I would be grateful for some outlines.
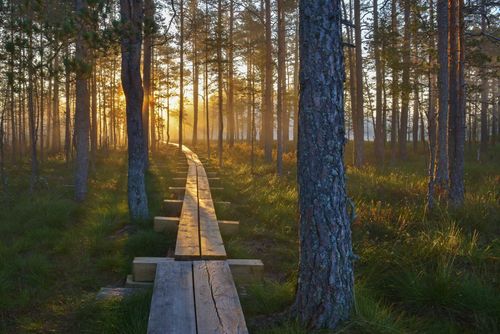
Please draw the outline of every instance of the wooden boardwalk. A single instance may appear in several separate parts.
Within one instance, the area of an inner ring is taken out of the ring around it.
[[[217,221],[207,174],[197,155],[183,145],[182,151],[186,157],[187,165],[186,183],[179,220],[174,217],[155,217],[155,224],[163,224],[178,225],[177,237],[174,258],[170,260],[138,259],[134,264],[134,276],[141,274],[145,279],[151,276],[151,270],[155,269],[153,294],[148,325],[148,334],[177,334],[204,333],[217,334],[248,333],[232,273],[233,267],[236,272],[242,268],[260,267],[261,262],[255,266],[255,260],[236,260],[228,261],[219,226],[226,223]],[[135,269],[142,266],[142,271]]]

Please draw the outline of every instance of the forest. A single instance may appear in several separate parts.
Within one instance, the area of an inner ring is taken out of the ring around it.
[[[489,0],[0,0],[0,333],[461,333],[500,333],[500,2]]]

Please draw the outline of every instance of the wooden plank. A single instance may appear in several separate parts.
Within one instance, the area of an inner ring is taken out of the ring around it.
[[[198,205],[196,177],[196,165],[190,165],[186,184],[184,198],[178,230],[175,253],[176,259],[183,260],[195,259],[200,257],[199,229],[198,218]]]
[[[226,259],[227,257],[222,238],[220,232],[212,200],[210,199],[201,199],[200,197],[199,202],[200,228],[201,256],[204,259]]]
[[[240,334],[248,332],[235,285],[233,281],[228,263],[225,261],[193,261],[193,267],[194,285],[196,305],[196,316],[199,333],[209,333]]]
[[[193,284],[192,262],[173,262],[158,264],[152,299],[148,324],[148,334],[197,334]]]

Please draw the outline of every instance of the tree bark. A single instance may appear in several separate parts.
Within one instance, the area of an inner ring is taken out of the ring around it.
[[[79,31],[76,42],[76,61],[80,66],[76,74],[76,78],[75,127],[76,166],[75,179],[75,199],[82,202],[86,197],[87,191],[89,160],[89,146],[90,124],[90,97],[88,89],[88,80],[90,75],[89,70],[85,69],[85,62],[88,61],[88,47],[84,37],[87,32],[87,26],[85,22],[86,18],[84,16],[87,10],[87,0],[75,0],[77,13],[81,13],[79,19]]]
[[[272,97],[273,85],[272,50],[273,52],[272,43],[271,2],[270,0],[265,0],[265,39],[266,43],[265,52],[265,76],[264,113],[263,126],[264,134],[263,132],[264,146],[264,157],[266,162],[272,162],[273,138],[273,130],[274,130]]]
[[[391,93],[392,97],[391,114],[391,160],[393,163],[396,158],[397,152],[397,143],[399,123],[398,121],[399,107],[399,90],[398,86],[399,64],[399,56],[397,48],[398,44],[397,13],[397,0],[392,0],[391,9],[391,32],[392,36],[391,40],[392,44],[390,48],[391,53],[393,53],[392,68],[392,76]]]
[[[217,60],[218,82],[218,119],[219,123],[218,130],[218,151],[219,167],[222,167],[223,163],[223,133],[224,129],[223,116],[223,86],[222,53],[222,4],[220,0],[218,2],[218,9],[217,32]]]
[[[399,157],[404,160],[407,156],[407,146],[408,124],[409,104],[409,100],[411,88],[410,83],[410,6],[410,0],[404,0],[404,32],[402,49],[403,59],[402,85],[401,104],[401,111],[399,135],[398,139],[399,147]]]
[[[447,127],[448,109],[448,29],[448,5],[447,0],[437,0],[438,43],[438,63],[439,65],[438,78],[439,110],[438,115],[438,125],[436,161],[435,178],[435,183],[440,193],[448,190],[448,177],[447,173],[448,167],[447,144],[447,139],[448,131]]]
[[[154,30],[154,7],[153,0],[144,0],[144,39],[143,52],[144,56],[143,63],[143,80],[144,96],[142,108],[142,112],[145,146],[146,148],[144,157],[146,166],[148,166],[149,156],[149,149],[150,145],[149,141],[150,129],[150,117],[151,93],[152,55],[152,41]]]
[[[283,116],[285,105],[284,101],[285,91],[285,80],[286,72],[285,68],[286,54],[285,31],[285,17],[283,0],[278,0],[277,3],[278,29],[278,80],[277,103],[277,173],[280,177],[283,172],[283,140],[284,142],[283,133]]]
[[[345,180],[345,171],[343,161],[345,138],[343,92],[344,68],[341,29],[341,19],[340,0],[300,0],[300,104],[298,158],[299,205],[300,213],[300,259],[297,295],[292,309],[301,323],[311,329],[324,328],[335,328],[349,317],[354,303],[353,255]]]
[[[376,86],[376,113],[375,136],[374,144],[375,146],[375,155],[376,161],[380,164],[384,162],[384,154],[383,131],[382,96],[382,77],[381,70],[380,47],[380,39],[378,11],[378,0],[373,0],[373,14],[374,48],[375,68]]]
[[[182,151],[183,141],[183,128],[184,106],[184,0],[180,0],[180,46],[180,72],[179,81],[180,79],[179,86],[179,127],[178,131],[179,151]]]
[[[361,28],[361,15],[360,0],[354,0],[355,31],[356,61],[355,71],[356,73],[356,108],[353,112],[354,149],[354,164],[358,167],[362,166],[364,162],[364,108],[363,85],[363,70]]]
[[[229,0],[229,25],[228,58],[228,99],[227,103],[228,127],[228,141],[229,147],[233,147],[235,139],[235,123],[234,100],[234,47],[233,43],[234,17],[234,0]]]
[[[465,137],[465,91],[464,68],[465,57],[464,52],[465,47],[464,40],[463,0],[450,0],[450,62],[450,95],[448,152],[450,165],[449,170],[450,187],[449,196],[450,203],[454,208],[463,205],[465,195],[464,182],[464,159]]]
[[[146,142],[144,138],[144,128],[142,122],[142,117],[143,91],[140,68],[141,60],[142,29],[143,21],[143,0],[120,0],[121,20],[123,24],[123,29],[121,42],[122,64],[121,76],[123,89],[126,101],[126,112],[128,140],[128,199],[129,213],[132,219],[145,219],[149,217],[145,178],[145,171],[146,167],[145,160]]]

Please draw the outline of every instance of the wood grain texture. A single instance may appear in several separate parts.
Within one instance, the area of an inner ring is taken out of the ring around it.
[[[226,259],[227,257],[219,227],[213,203],[211,199],[203,199],[199,198],[200,239],[201,245],[201,257],[204,259]]]
[[[193,270],[197,315],[198,333],[215,334],[227,334],[248,333],[244,317],[235,285],[230,272],[229,266],[226,261],[193,261]]]
[[[197,195],[196,172],[196,167],[191,165],[190,164],[183,203],[177,237],[175,253],[176,259],[192,259],[199,258],[201,254],[200,251],[198,222],[198,202]]]
[[[159,263],[157,269],[148,324],[148,334],[196,334],[196,321],[194,300],[193,279],[192,263],[172,261],[168,263]]]

